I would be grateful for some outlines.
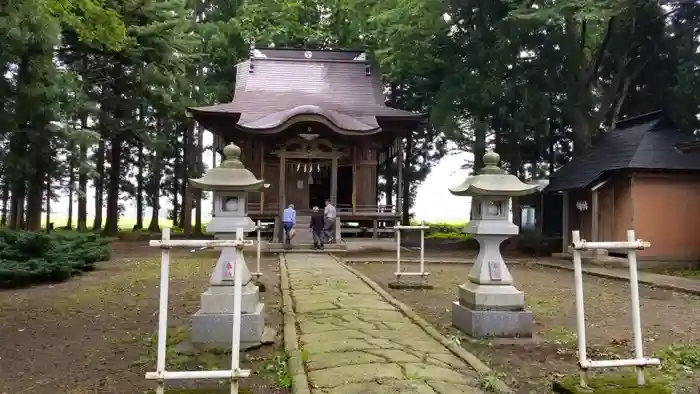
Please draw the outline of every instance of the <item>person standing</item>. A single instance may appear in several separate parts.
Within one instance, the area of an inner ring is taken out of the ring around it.
[[[296,224],[296,213],[294,204],[290,204],[283,212],[282,219],[282,223],[285,235],[284,246],[285,249],[291,249],[291,233]]]
[[[326,243],[330,243],[334,241],[334,234],[336,218],[336,208],[332,205],[330,200],[328,198],[325,202],[324,217],[324,235],[326,239]]]
[[[313,240],[313,249],[318,250],[323,250],[324,240],[324,230],[325,226],[324,219],[324,215],[319,209],[317,205],[312,208],[312,213],[311,217],[310,228],[312,232]]]

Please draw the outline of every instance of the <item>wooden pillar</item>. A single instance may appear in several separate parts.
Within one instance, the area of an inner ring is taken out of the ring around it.
[[[403,169],[404,165],[403,164],[404,160],[403,156],[404,152],[402,138],[397,138],[396,143],[397,141],[398,146],[397,155],[397,185],[396,212],[399,216],[399,223],[401,222],[403,215]]]
[[[539,192],[539,202],[536,208],[536,232],[539,234],[543,234],[543,230],[544,210],[544,192]]]
[[[278,199],[280,216],[286,206],[285,202],[286,196],[285,197],[286,189],[286,159],[285,154],[283,151],[280,155],[280,170],[279,174],[280,174],[278,190],[279,190],[279,194]]]
[[[284,232],[281,221],[282,219],[282,213],[285,208],[285,201],[286,185],[285,181],[286,175],[286,157],[284,152],[281,152],[280,154],[279,174],[278,197],[278,209],[279,213],[275,220],[275,234],[277,242],[281,242],[284,238]]]
[[[356,145],[353,145],[352,150],[352,211],[353,215],[356,214],[356,200],[357,178],[357,150]]]
[[[598,188],[592,192],[591,197],[591,239],[593,242],[597,242],[601,241],[599,237],[599,198]]]
[[[569,194],[566,190],[562,194],[562,253],[567,253],[570,240],[569,217]]]
[[[264,181],[264,169],[265,151],[264,147],[265,147],[264,141],[260,141],[260,148],[259,152],[260,162],[260,179]],[[260,193],[260,202],[259,200],[260,206],[260,213],[261,215],[264,211],[264,201],[265,195],[264,188],[263,188]]]
[[[338,157],[336,156],[332,158],[331,178],[331,182],[330,199],[333,206],[337,208],[337,186],[338,164]]]

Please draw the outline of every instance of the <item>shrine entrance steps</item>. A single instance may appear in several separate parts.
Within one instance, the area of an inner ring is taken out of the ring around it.
[[[338,253],[345,253],[347,250],[347,246],[344,242],[327,244],[325,245],[323,250],[313,250],[313,243],[303,244],[295,243],[293,239],[291,249],[287,251],[284,247],[285,245],[281,243],[268,243],[264,249],[265,252],[276,253],[285,253],[296,254],[300,253],[305,254],[315,254]]]
[[[296,253],[280,255],[280,259],[285,316],[285,341],[289,352],[290,348],[288,341],[296,341],[298,358],[305,368],[298,367],[295,383],[304,385],[298,393],[321,394],[386,394],[397,393],[434,394],[457,394],[484,393],[479,388],[479,376],[472,366],[456,355],[351,271],[327,254]],[[296,338],[292,338],[294,330],[287,325],[296,326]],[[291,301],[293,314],[288,308]]]

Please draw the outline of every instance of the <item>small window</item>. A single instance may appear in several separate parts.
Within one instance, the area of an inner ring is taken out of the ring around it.
[[[531,206],[521,206],[521,230],[534,230],[536,227],[536,212],[535,207]]]
[[[228,212],[234,212],[238,210],[239,202],[238,197],[226,197],[224,203],[223,207],[223,211]]]

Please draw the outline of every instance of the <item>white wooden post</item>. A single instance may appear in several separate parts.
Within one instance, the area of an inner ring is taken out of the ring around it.
[[[425,272],[424,267],[424,234],[425,230],[424,221],[421,221],[420,228],[420,272],[423,273]],[[421,281],[424,282],[426,278],[424,277],[426,276],[421,275]]]
[[[395,239],[396,237],[396,274],[395,272],[397,283],[400,279],[401,275],[401,231],[399,226],[395,227],[396,234]]]
[[[169,261],[170,253],[169,248],[163,247],[161,251],[160,293],[159,300],[158,331],[157,354],[157,363],[156,372],[161,377],[157,382],[156,394],[165,394],[165,381],[162,377],[165,372],[166,365],[165,361],[166,353],[167,331],[167,318],[169,287]],[[162,230],[162,239],[165,243],[170,240],[170,228],[165,226]]]
[[[241,321],[241,309],[242,287],[241,280],[242,270],[240,262],[244,260],[242,247],[236,249],[237,261],[234,268],[234,296],[233,315],[232,338],[231,371],[235,374],[240,372],[239,358],[240,356],[240,343]],[[232,379],[230,383],[230,394],[238,394],[239,385],[237,379]],[[236,241],[244,241],[242,229],[237,229],[236,234]]]
[[[585,320],[584,298],[583,289],[583,278],[581,257],[580,252],[574,249],[573,254],[575,290],[575,298],[576,312],[578,349],[579,359],[579,365],[583,365],[587,360]],[[580,383],[581,387],[587,387],[587,369],[580,369]],[[573,244],[580,242],[580,232],[576,230],[572,232],[572,238]]]
[[[628,255],[630,287],[632,306],[632,319],[635,355],[635,359],[643,359],[643,348],[639,294],[636,249],[628,249]],[[637,366],[637,381],[638,385],[645,385],[645,379],[642,366]],[[627,240],[630,244],[635,242],[635,234],[634,230],[627,230]]]
[[[256,229],[256,239],[257,237],[256,244],[256,272],[252,273],[257,281],[263,274],[261,271],[261,234],[262,224],[261,220],[258,219]]]
[[[236,264],[234,268],[234,303],[232,337],[232,364],[230,370],[197,371],[166,371],[166,362],[167,327],[170,248],[177,247],[194,248],[227,247],[235,247],[238,257],[242,259],[243,247],[252,246],[254,242],[244,240],[242,229],[237,230],[236,240],[170,240],[170,228],[163,228],[161,241],[150,241],[149,246],[162,248],[160,288],[157,349],[156,372],[146,372],[145,379],[157,381],[156,394],[165,394],[165,380],[207,379],[229,379],[231,386],[231,394],[238,394],[238,379],[250,376],[250,370],[241,370],[239,364],[242,288],[241,279],[241,264]]]
[[[403,276],[420,276],[422,281],[426,280],[429,273],[425,272],[424,243],[424,238],[425,230],[430,228],[422,223],[418,226],[407,226],[397,225],[393,227],[396,232],[397,246],[397,258],[396,256],[397,263],[395,275],[397,284]],[[401,240],[401,230],[420,230],[420,272],[402,272],[401,269],[401,252],[400,254],[401,246],[400,242]]]
[[[649,242],[635,239],[635,234],[633,230],[627,230],[627,242],[589,242],[580,239],[580,231],[572,231],[572,247],[574,267],[578,340],[581,387],[587,387],[587,376],[586,371],[591,368],[605,368],[629,366],[637,367],[637,383],[641,386],[645,384],[643,368],[650,365],[660,365],[660,360],[656,358],[648,358],[643,356],[643,342],[641,325],[638,280],[636,251],[651,247]],[[633,339],[635,352],[634,359],[614,360],[588,360],[586,353],[586,341],[582,271],[581,254],[579,252],[592,249],[623,250],[627,252],[629,265],[629,274],[631,298]]]

